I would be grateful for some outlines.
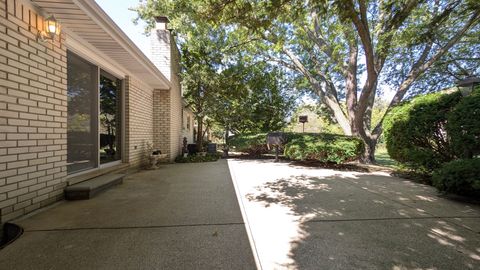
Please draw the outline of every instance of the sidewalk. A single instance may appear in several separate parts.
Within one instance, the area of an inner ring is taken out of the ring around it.
[[[2,269],[251,269],[255,269],[255,263],[226,161],[222,160],[217,162],[194,164],[180,164],[164,165],[157,171],[144,171],[128,176],[123,183],[90,200],[84,201],[62,202],[49,209],[15,222],[24,227],[25,233],[15,242],[0,252],[0,265]]]

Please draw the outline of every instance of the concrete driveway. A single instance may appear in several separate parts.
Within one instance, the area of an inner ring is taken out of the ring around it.
[[[292,166],[287,163],[275,163],[271,161],[229,160],[229,165],[240,202],[243,206],[245,218],[248,222],[249,233],[262,269],[389,269],[393,270],[410,269],[480,269],[480,207],[441,198],[432,187],[413,183],[409,181],[380,173],[372,174]]]
[[[162,165],[160,169],[155,171],[145,171],[128,176],[123,183],[90,200],[65,202],[60,203],[42,212],[15,222],[25,227],[25,233],[17,241],[0,251],[0,269],[63,269],[235,269],[255,269],[254,258],[228,169],[227,161],[222,160],[217,162],[194,164],[182,164]]]

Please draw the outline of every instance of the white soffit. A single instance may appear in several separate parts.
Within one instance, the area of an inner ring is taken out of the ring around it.
[[[50,15],[54,15],[58,20],[62,28],[66,28],[66,32],[76,36],[87,42],[97,50],[117,63],[122,69],[127,71],[132,75],[156,89],[169,89],[171,85],[169,81],[126,35],[96,3],[92,0],[30,0],[36,5]]]

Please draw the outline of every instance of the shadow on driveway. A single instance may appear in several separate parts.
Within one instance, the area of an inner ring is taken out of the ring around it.
[[[282,163],[231,160],[229,164],[242,196],[256,247],[264,269],[449,269],[480,269],[480,210],[478,206],[451,201],[437,196],[436,191],[430,187],[382,174],[373,174],[305,168]]]

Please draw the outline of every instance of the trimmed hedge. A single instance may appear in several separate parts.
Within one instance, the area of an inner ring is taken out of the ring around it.
[[[269,152],[268,148],[266,144],[266,139],[267,133],[261,133],[257,134],[236,135],[229,138],[228,143],[231,149],[232,147],[235,151],[247,153],[253,156],[259,156],[265,154]]]
[[[364,146],[363,142],[359,139],[352,137],[340,135],[323,133],[319,134],[303,133],[285,133],[286,144],[284,146],[284,153],[287,158],[294,160],[316,160],[322,162],[342,163],[359,159],[363,152]],[[267,147],[266,142],[267,133],[251,135],[237,135],[229,139],[229,145],[237,151],[244,152],[254,156],[258,156],[270,152]]]
[[[322,162],[338,163],[336,164],[344,163],[349,161],[358,160],[363,152],[364,146],[363,142],[359,138],[333,134],[301,134],[289,133],[287,136],[287,141],[284,152],[287,158],[295,160],[316,160]]]
[[[480,195],[480,158],[475,158],[473,159],[465,159],[457,160],[447,163],[441,168],[438,169],[433,173],[432,180],[433,185],[440,191],[450,193],[455,193],[461,195]]]
[[[448,120],[446,128],[450,138],[453,150],[458,157],[465,158],[471,158],[477,155],[480,155],[480,89],[477,89],[468,96],[464,97],[453,109],[448,115]]]
[[[429,94],[417,97],[393,109],[386,117],[383,126],[388,152],[391,157],[402,164],[419,172],[428,174],[445,163],[454,159],[455,155],[450,144],[446,129],[447,119],[447,115],[462,98],[462,94],[458,91],[450,94],[440,93]]]

